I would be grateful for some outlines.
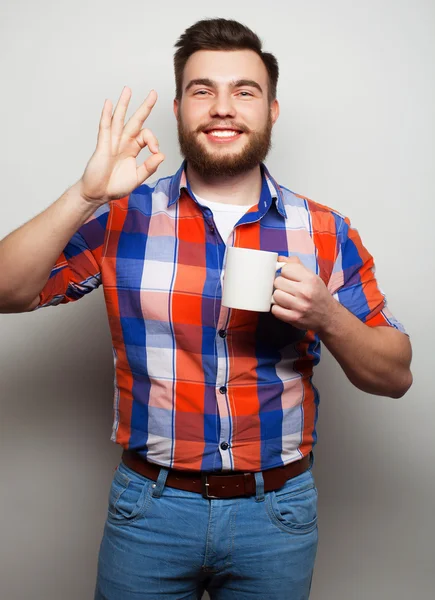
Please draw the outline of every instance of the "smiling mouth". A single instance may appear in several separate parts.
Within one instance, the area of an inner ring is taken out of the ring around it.
[[[243,132],[239,130],[225,129],[211,129],[209,130],[205,130],[204,132],[208,139],[215,141],[224,142],[232,141],[241,136]]]

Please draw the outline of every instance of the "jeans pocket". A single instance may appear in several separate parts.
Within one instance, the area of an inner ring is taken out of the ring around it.
[[[317,525],[317,506],[318,494],[311,471],[306,472],[290,481],[279,490],[267,493],[267,509],[269,517],[273,524],[285,531],[292,533],[308,533],[314,530]]]
[[[144,513],[150,497],[150,486],[149,482],[131,478],[126,473],[121,472],[119,465],[115,472],[110,489],[108,507],[108,520],[119,524],[132,522],[138,518]]]

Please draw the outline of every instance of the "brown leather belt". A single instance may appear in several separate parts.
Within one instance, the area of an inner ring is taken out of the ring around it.
[[[215,473],[169,469],[166,485],[175,488],[202,494],[206,498],[212,499],[219,498],[229,498],[241,496],[251,496],[256,494],[255,476],[253,472],[233,471],[229,473]],[[310,454],[297,461],[288,464],[263,471],[264,487],[265,492],[276,490],[282,487],[287,480],[301,474],[310,467]],[[148,478],[156,481],[161,468],[160,466],[146,461],[136,452],[129,450],[123,450],[122,461],[127,467]]]

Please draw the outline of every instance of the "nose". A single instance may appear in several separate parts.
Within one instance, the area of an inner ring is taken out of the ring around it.
[[[222,118],[229,117],[234,118],[236,113],[235,109],[233,105],[232,98],[230,94],[221,93],[216,95],[215,100],[210,108],[210,113],[212,117],[218,117]]]

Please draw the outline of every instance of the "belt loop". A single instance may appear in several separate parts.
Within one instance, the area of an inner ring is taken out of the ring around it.
[[[265,500],[264,491],[264,481],[263,477],[262,472],[256,472],[254,473],[256,485],[256,502],[261,502]]]
[[[310,453],[310,462],[309,469],[311,470],[314,464],[314,454],[312,450]]]
[[[152,484],[152,496],[156,498],[160,498],[164,489],[169,470],[165,467],[161,467],[156,483]]]

